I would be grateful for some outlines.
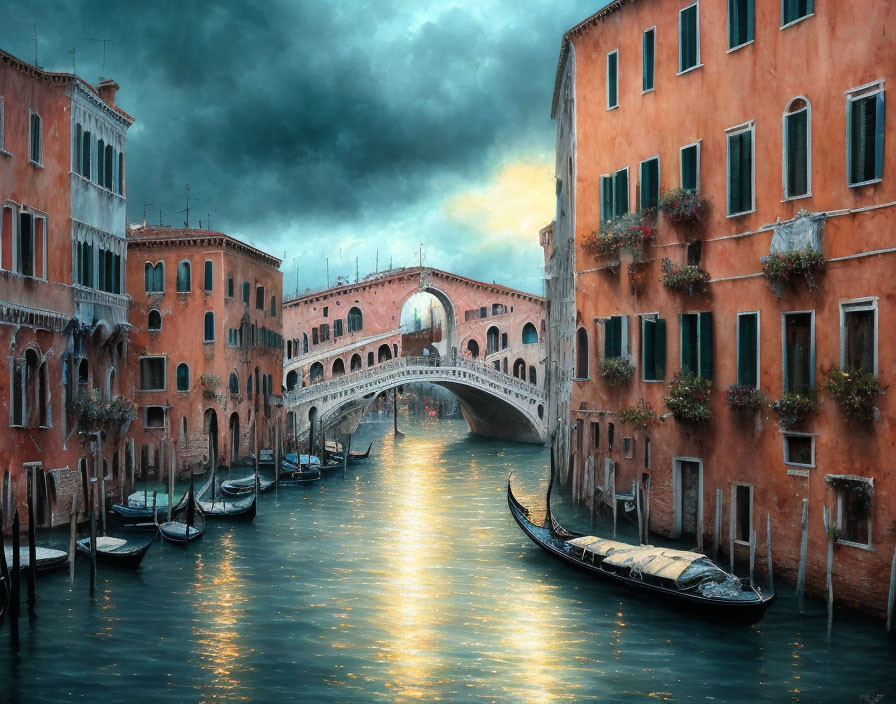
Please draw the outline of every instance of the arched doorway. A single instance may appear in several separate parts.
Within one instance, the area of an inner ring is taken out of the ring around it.
[[[529,382],[534,385],[537,383],[537,374],[535,365],[530,365],[529,370]]]
[[[287,374],[286,381],[286,390],[291,391],[295,389],[298,383],[298,376],[297,371],[293,370]]]
[[[514,362],[512,373],[514,377],[519,378],[525,381],[526,379],[526,363],[523,359],[519,358]]]
[[[419,356],[424,347],[431,344],[435,346],[441,356],[447,356],[452,348],[457,346],[456,331],[457,318],[453,303],[443,291],[425,284],[407,293],[401,304],[401,312],[399,320],[402,333],[401,356]],[[393,356],[399,357],[397,349]]]
[[[524,326],[522,332],[522,344],[534,344],[538,342],[538,333],[533,323],[527,322]]]
[[[345,375],[345,367],[344,362],[342,358],[337,358],[333,363],[332,368],[332,372],[331,374],[333,377]]]
[[[215,457],[219,457],[218,436],[218,430],[217,415],[214,409],[210,408],[205,411],[204,418],[204,431],[208,438],[208,457],[210,458],[213,450]]]
[[[316,362],[311,365],[309,375],[311,384],[323,379],[324,369],[322,363]]]
[[[351,358],[350,365],[350,370],[352,372],[361,370],[362,366],[362,362],[360,354],[355,353]]]
[[[392,353],[390,348],[388,344],[383,344],[379,347],[377,356],[378,360],[378,363],[382,363],[388,361],[392,359]]]
[[[239,416],[237,412],[231,414],[229,422],[230,444],[230,460],[231,464],[237,461],[240,455],[240,429]]]
[[[491,355],[499,350],[499,345],[500,335],[499,330],[496,326],[492,326],[487,330],[486,339],[486,356]]]
[[[478,342],[474,339],[471,338],[468,342],[466,348],[472,358],[475,359],[479,357],[480,350]]]

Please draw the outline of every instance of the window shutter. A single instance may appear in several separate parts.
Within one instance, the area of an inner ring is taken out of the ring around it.
[[[619,324],[620,332],[620,356],[628,358],[629,353],[628,334],[628,319],[626,315],[619,316],[620,326]]]
[[[745,41],[750,41],[754,39],[754,27],[755,15],[754,0],[745,0],[746,8],[746,37]]]
[[[697,145],[693,145],[686,148],[681,151],[682,171],[682,188],[692,190],[696,190],[697,186]]]
[[[728,15],[729,39],[728,44],[729,48],[735,47],[741,43],[740,34],[741,36],[741,16],[739,11],[742,4],[739,0],[728,0]]]
[[[603,320],[604,326],[604,358],[607,359],[615,356],[613,351],[614,349],[614,344],[613,337],[614,333],[613,318]]]
[[[628,172],[622,168],[614,174],[614,215],[618,217],[629,212],[628,191]]]
[[[654,379],[661,380],[665,378],[666,358],[666,321],[661,319],[657,319],[655,325],[655,368]]]
[[[643,33],[643,42],[642,55],[643,59],[642,84],[642,91],[651,90],[654,86],[654,66],[655,62],[654,57],[654,46],[655,36],[653,30]]]
[[[699,314],[699,325],[698,329],[699,339],[699,376],[708,379],[712,379],[713,375],[713,337],[712,312],[704,312]]]
[[[696,357],[696,351],[694,344],[696,341],[696,317],[692,314],[679,314],[680,340],[681,340],[680,357],[681,372],[696,374],[697,372],[695,363]]]
[[[874,144],[874,163],[873,178],[877,179],[882,178],[883,168],[884,136],[884,125],[885,111],[884,92],[881,91],[875,95],[875,121]]]
[[[618,53],[613,53],[607,55],[607,107],[613,107],[617,105],[617,69]]]
[[[601,176],[600,182],[601,184],[601,218],[602,224],[611,219],[614,213],[613,202],[613,180],[611,176]]]
[[[642,360],[643,370],[642,375],[645,380],[653,380],[658,378],[656,375],[656,321],[647,319],[643,319],[642,324]]]
[[[740,190],[739,178],[741,173],[740,164],[739,135],[733,135],[728,138],[729,163],[728,166],[728,213],[732,214],[740,211],[738,194]]]
[[[740,196],[741,200],[741,210],[746,211],[752,209],[752,132],[745,132],[740,135],[740,164],[741,172],[740,176],[741,186]]]
[[[738,315],[738,385],[744,386],[755,387],[758,381],[756,369],[757,363],[756,355],[757,341],[757,314]]]

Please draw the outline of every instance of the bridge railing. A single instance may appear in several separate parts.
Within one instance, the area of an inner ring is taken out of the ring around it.
[[[433,355],[400,357],[363,370],[348,373],[284,393],[283,400],[286,405],[294,405],[309,399],[316,398],[337,392],[389,374],[391,372],[410,367],[425,367],[453,369],[462,368],[486,377],[504,386],[513,388],[521,392],[531,395],[543,396],[542,390],[532,384],[498,370],[489,365],[457,355],[452,357],[441,357]]]

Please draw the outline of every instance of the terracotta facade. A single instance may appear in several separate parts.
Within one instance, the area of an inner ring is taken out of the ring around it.
[[[896,20],[896,11],[888,2],[817,3],[800,17],[784,16],[800,4],[757,2],[747,25],[728,17],[728,3],[635,0],[612,3],[568,32],[563,38],[553,110],[558,123],[558,150],[570,155],[557,163],[558,209],[570,214],[543,241],[553,254],[564,226],[573,234],[576,315],[571,376],[569,450],[562,459],[574,497],[585,502],[608,492],[612,473],[620,492],[649,475],[651,531],[681,537],[710,552],[717,541],[720,553],[744,569],[753,543],[759,572],[766,572],[766,521],[771,521],[775,576],[797,581],[804,509],[808,511],[807,590],[824,593],[828,536],[821,517],[828,506],[835,538],[833,585],[836,600],[876,613],[884,613],[895,537],[890,529],[896,508],[896,486],[888,458],[896,440],[891,393],[878,396],[871,425],[850,422],[825,387],[825,373],[835,366],[862,366],[885,388],[893,384],[894,254],[890,233],[896,223],[896,159],[892,158],[893,113],[884,109],[885,82],[892,67],[892,43],[881,29]],[[658,193],[694,185],[705,206],[696,223],[676,224],[661,210],[655,223],[655,239],[642,248],[601,255],[587,245],[618,212],[652,205]],[[736,411],[725,403],[731,385],[760,388],[772,402],[793,391],[817,398],[818,410],[799,426],[785,428],[769,405],[756,412]],[[665,402],[674,376],[684,368],[711,380],[711,422],[688,424],[675,419]],[[822,253],[824,261],[812,289],[802,277],[776,288],[763,276],[764,258],[797,250]],[[705,289],[675,290],[660,283],[664,273],[681,274],[691,263],[709,274]],[[619,413],[643,399],[663,418],[643,431],[621,422]],[[612,387],[599,371],[606,356],[628,358],[635,370],[629,383]],[[697,38],[686,33],[696,12]]]

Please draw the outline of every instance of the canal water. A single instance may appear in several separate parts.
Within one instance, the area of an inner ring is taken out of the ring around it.
[[[67,571],[39,578],[37,618],[30,624],[23,608],[20,653],[11,653],[7,625],[0,629],[0,702],[113,701],[195,702],[276,701],[343,702],[778,702],[896,702],[896,640],[885,636],[881,625],[854,614],[838,614],[828,643],[824,606],[812,602],[805,617],[797,614],[787,585],[761,624],[734,630],[700,621],[587,578],[552,560],[527,541],[507,512],[504,486],[511,468],[518,495],[533,504],[542,502],[549,463],[544,448],[476,438],[461,420],[403,422],[406,437],[394,440],[389,422],[362,424],[353,447],[374,443],[371,460],[305,488],[286,488],[263,495],[255,523],[209,523],[205,537],[186,550],[157,542],[136,574],[100,567],[95,598],[89,597],[87,561],[78,561],[75,586],[70,588]],[[571,527],[588,528],[588,518],[563,503],[561,491],[556,511]],[[64,533],[42,535],[42,542],[65,543]]]

